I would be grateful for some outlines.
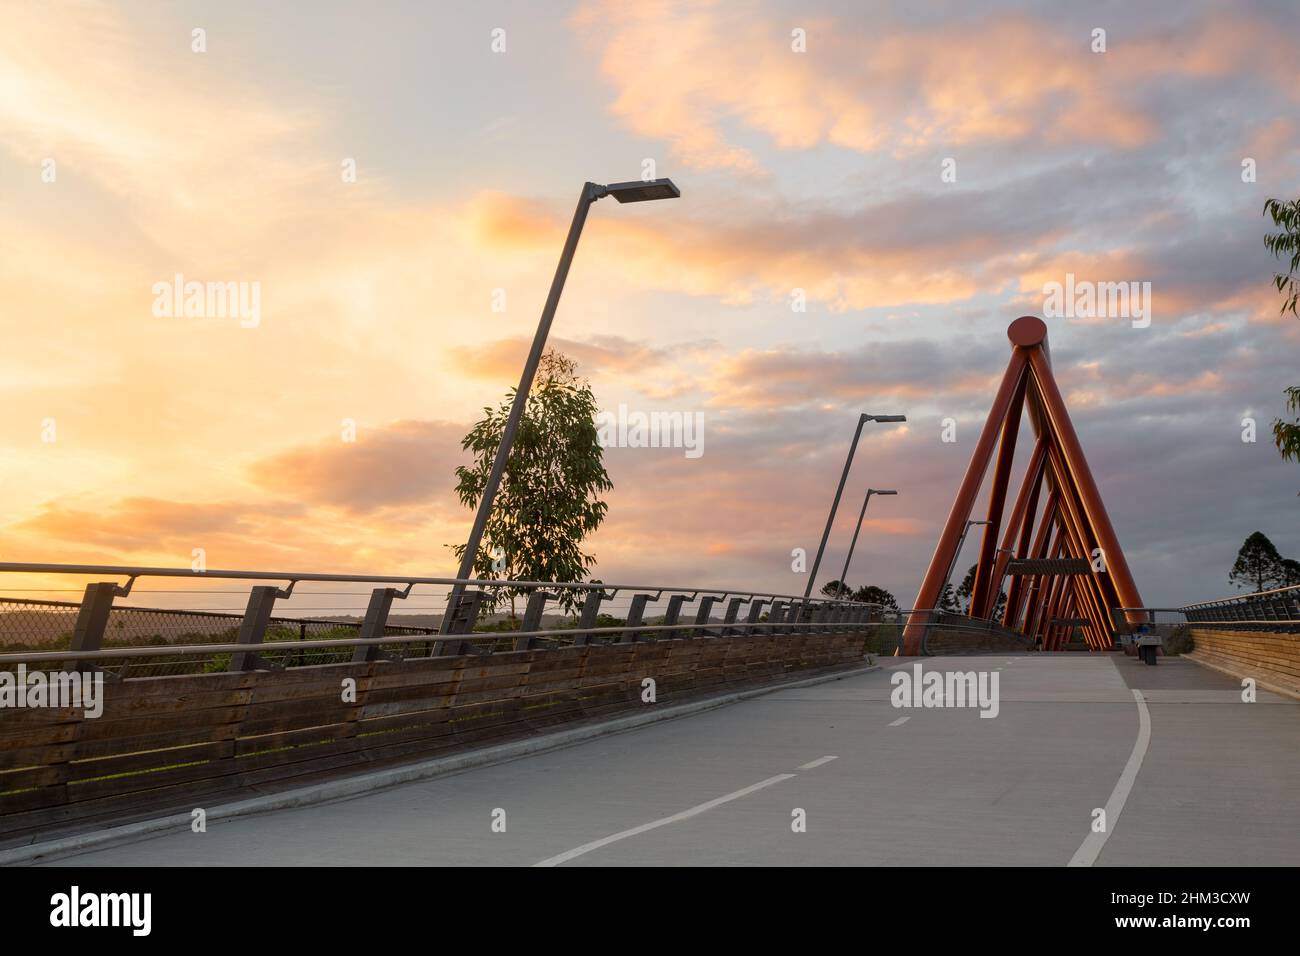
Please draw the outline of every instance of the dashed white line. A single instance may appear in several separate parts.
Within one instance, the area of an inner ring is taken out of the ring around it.
[[[671,816],[659,819],[585,844],[534,864],[534,867],[553,867],[608,845],[649,831],[664,826],[691,818],[723,804],[736,800],[762,789],[795,777],[796,774],[787,773],[774,776],[750,786],[691,808]]]
[[[825,764],[839,758],[834,755],[828,755],[809,762],[799,767],[800,770],[809,770]]]
[[[910,716],[903,716],[890,723],[889,726],[892,727],[898,726],[910,719]]]
[[[1117,823],[1147,751],[1151,733],[1150,714],[1140,691],[1133,688],[1132,693],[1136,701],[1139,713],[1139,731],[1134,747],[1109,799],[1104,807],[1106,828],[1102,833],[1090,832],[1070,859],[1068,866],[1091,866],[1097,858]]]

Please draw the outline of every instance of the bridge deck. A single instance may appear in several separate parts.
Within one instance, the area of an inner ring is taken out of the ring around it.
[[[1300,703],[1261,692],[1256,704],[1243,704],[1237,681],[1175,658],[1150,668],[1118,655],[1006,655],[926,659],[925,670],[990,670],[1000,675],[1000,711],[996,719],[981,719],[975,709],[895,709],[889,701],[891,673],[914,662],[889,660],[881,670],[827,684],[790,690],[530,757],[337,802],[213,824],[205,834],[177,833],[55,861],[74,865],[375,864],[625,865],[742,864],[1063,864],[1095,855],[1097,864],[1294,864],[1300,861],[1300,752],[1295,745]],[[1149,713],[1150,741],[1117,820],[1116,786],[1135,759],[1143,705]],[[1093,808],[1111,805],[1110,837],[1089,837]],[[807,811],[807,833],[791,832],[793,809]],[[506,810],[507,832],[491,832],[493,809]]]

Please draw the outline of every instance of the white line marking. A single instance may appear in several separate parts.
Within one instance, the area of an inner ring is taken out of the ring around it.
[[[827,755],[800,766],[798,769],[803,770],[810,770],[839,758],[834,755]]]
[[[1150,715],[1144,699],[1139,690],[1133,688],[1132,693],[1137,704],[1139,713],[1139,728],[1137,740],[1126,764],[1105,807],[1106,831],[1102,833],[1090,832],[1070,859],[1068,866],[1092,866],[1115,828],[1147,751],[1151,733]]]
[[[889,726],[892,727],[898,726],[910,719],[910,716],[903,716],[890,723]]]
[[[691,818],[723,804],[736,800],[762,789],[795,777],[796,774],[787,773],[777,775],[745,788],[707,802],[673,815],[587,843],[536,863],[533,867],[554,867],[604,846],[647,832],[654,829]]]

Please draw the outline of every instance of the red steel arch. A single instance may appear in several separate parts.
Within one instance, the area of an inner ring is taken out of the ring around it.
[[[1016,559],[1083,558],[1090,564],[1088,574],[1014,575],[1009,588],[1002,623],[1040,641],[1045,651],[1059,646],[1069,631],[1052,620],[1071,614],[1088,621],[1083,633],[1090,648],[1100,651],[1112,647],[1112,611],[1120,607],[1139,608],[1144,606],[1052,372],[1045,322],[1034,316],[1021,316],[1008,327],[1012,355],[914,603],[916,609],[936,608],[996,447],[996,461],[971,598],[971,617],[989,618],[1007,573],[1012,551]],[[1005,528],[1002,523],[1020,424],[1026,409],[1037,439]],[[904,655],[919,655],[928,616],[916,613],[904,631]],[[1041,514],[1037,505],[1047,491]]]

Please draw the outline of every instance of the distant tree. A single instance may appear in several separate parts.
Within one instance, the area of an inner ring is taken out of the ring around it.
[[[848,597],[851,593],[851,589],[845,584],[838,580],[833,580],[826,583],[821,589],[821,593],[826,596],[833,598]]]
[[[954,595],[951,583],[946,583],[940,599],[938,603],[938,609],[944,611],[956,613],[961,613],[961,608],[960,603]]]
[[[486,578],[564,582],[583,581],[595,564],[595,558],[581,549],[582,541],[599,527],[608,510],[599,496],[613,487],[605,468],[595,420],[598,409],[590,384],[577,376],[575,362],[550,349],[543,356],[522,417],[475,564],[475,575]],[[498,449],[514,393],[513,389],[497,408],[484,407],[484,416],[462,440],[463,448],[473,453],[473,464],[456,468],[458,498],[466,507],[477,508]],[[570,590],[561,591],[560,604],[570,612],[577,600]],[[464,544],[452,549],[462,557]]]
[[[1286,262],[1287,272],[1274,272],[1273,280],[1276,288],[1283,296],[1280,313],[1300,317],[1298,306],[1300,302],[1300,199],[1285,202],[1277,199],[1268,199],[1263,210],[1280,230],[1265,237],[1266,248],[1277,258]],[[1295,417],[1294,422],[1276,418],[1272,426],[1276,446],[1284,460],[1300,462],[1300,386],[1291,386],[1284,389],[1287,399],[1287,412]]]
[[[1284,575],[1283,560],[1275,546],[1262,532],[1257,531],[1248,536],[1240,549],[1232,569],[1229,574],[1229,582],[1240,588],[1253,587],[1255,591],[1262,591],[1278,586]]]
[[[1292,559],[1283,559],[1281,563],[1282,571],[1279,587],[1288,587],[1300,585],[1300,561]]]
[[[970,607],[976,573],[977,565],[972,564],[968,570],[956,592],[956,596],[961,602],[962,613],[969,614]]]
[[[894,595],[885,589],[875,586],[865,586],[858,589],[852,596],[855,601],[880,605],[886,609],[897,610],[898,605]]]
[[[977,565],[972,565],[969,569],[962,582],[956,591],[956,597],[960,599],[960,611],[968,616],[971,612],[971,602]],[[992,613],[993,618],[1000,617],[1005,606],[1006,596],[1005,591],[1000,591],[994,605]]]

